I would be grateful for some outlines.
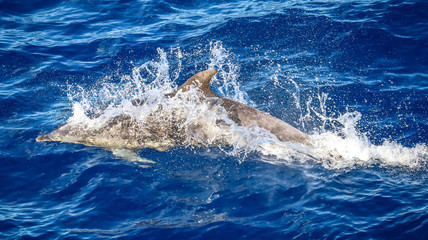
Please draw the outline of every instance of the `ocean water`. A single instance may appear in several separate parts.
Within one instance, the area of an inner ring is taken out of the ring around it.
[[[0,202],[0,239],[428,239],[428,32],[428,3],[424,1],[369,0],[271,1],[155,1],[151,0],[127,1],[0,1]],[[53,130],[65,121],[103,129],[107,121],[120,114],[128,114],[141,123],[159,109],[164,111],[154,120],[165,119],[177,112],[185,116],[183,141],[164,151],[145,148],[137,150],[140,162],[116,155],[108,149],[61,142],[36,142],[36,138]],[[208,103],[198,101],[194,91],[180,99],[168,99],[163,96],[173,91],[193,75],[210,67],[220,70],[210,83],[213,92],[269,113],[308,134],[313,146],[279,142],[274,136],[256,126],[247,128],[234,124],[218,128],[215,123],[229,120],[222,109],[213,110]],[[201,140],[190,126],[196,122],[210,128],[213,138]],[[151,104],[135,106],[129,103],[142,98]],[[199,146],[190,145],[190,140],[199,140]]]

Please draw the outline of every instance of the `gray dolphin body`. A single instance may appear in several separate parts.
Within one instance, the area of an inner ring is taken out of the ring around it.
[[[123,114],[110,118],[99,128],[94,128],[88,127],[88,124],[83,122],[78,124],[67,121],[49,134],[39,136],[36,140],[39,142],[46,141],[57,141],[75,143],[91,146],[103,147],[111,150],[118,149],[135,149],[150,148],[162,151],[174,146],[182,144],[186,141],[184,130],[181,126],[185,120],[176,117],[166,118],[161,114],[156,114],[163,110],[159,109],[149,116],[143,125],[137,123],[136,120],[128,115]],[[218,99],[212,103],[222,106],[226,111],[229,118],[239,125],[248,127],[255,124],[259,127],[268,130],[278,138],[281,142],[291,142],[306,145],[311,145],[308,136],[290,125],[268,114],[238,102],[217,95],[212,92],[209,87],[211,79],[218,71],[214,69],[211,69],[198,73],[189,79],[173,93],[166,95],[173,98],[180,91],[184,92],[188,91],[191,87],[198,88],[206,98]]]

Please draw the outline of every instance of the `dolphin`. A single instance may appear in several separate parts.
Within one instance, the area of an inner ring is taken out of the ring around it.
[[[91,127],[89,121],[73,122],[70,119],[48,134],[37,136],[36,142],[54,141],[66,142],[101,147],[111,150],[114,154],[124,158],[139,158],[131,151],[137,149],[150,148],[162,151],[168,150],[170,148],[182,144],[186,141],[184,130],[182,126],[185,119],[174,116],[170,117],[162,115],[162,108],[161,107],[148,116],[144,124],[140,124],[133,118],[126,114],[121,114],[117,116],[107,118],[101,127],[95,128]],[[246,105],[218,95],[214,94],[209,87],[212,77],[217,73],[217,69],[209,69],[198,73],[190,78],[174,92],[165,95],[169,98],[175,97],[179,93],[187,92],[191,89],[195,89],[201,93],[207,99],[216,99],[210,103],[216,107],[220,106],[226,111],[228,118],[240,126],[249,127],[256,125],[260,128],[264,129],[275,135],[278,140],[284,142],[290,142],[304,145],[311,146],[310,140],[307,135],[285,122],[267,113]],[[138,100],[131,103],[135,106],[145,104],[143,101]],[[199,145],[192,140],[191,145]],[[99,115],[95,118],[100,118],[103,116]],[[197,128],[198,124],[193,127]]]

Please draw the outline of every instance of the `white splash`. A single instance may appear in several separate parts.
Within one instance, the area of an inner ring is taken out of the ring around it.
[[[213,42],[206,48],[186,55],[180,48],[172,48],[167,51],[158,48],[158,58],[134,68],[130,75],[121,76],[119,81],[110,77],[104,79],[96,86],[90,89],[84,89],[79,86],[69,86],[67,93],[72,104],[73,114],[68,122],[83,125],[87,128],[102,128],[114,117],[125,114],[136,120],[135,124],[143,126],[154,121],[166,123],[172,121],[179,122],[179,132],[184,134],[182,145],[193,145],[210,147],[217,146],[229,155],[235,156],[241,161],[255,151],[267,156],[259,159],[273,164],[284,164],[297,161],[303,163],[319,163],[330,169],[346,169],[377,164],[385,166],[402,166],[412,168],[419,168],[427,166],[428,148],[424,143],[410,148],[391,141],[386,141],[379,146],[370,142],[368,135],[357,131],[356,126],[361,117],[361,113],[355,112],[346,113],[337,118],[328,117],[326,109],[328,95],[317,92],[303,104],[299,87],[292,78],[286,78],[296,90],[295,94],[288,92],[296,102],[298,120],[303,128],[316,122],[321,123],[310,136],[314,146],[310,147],[278,141],[273,134],[256,126],[245,127],[238,125],[228,118],[225,110],[217,103],[218,99],[202,99],[201,93],[194,89],[169,98],[164,95],[177,90],[177,82],[183,73],[183,62],[187,61],[191,62],[205,55],[209,56],[207,65],[199,66],[195,65],[195,69],[204,70],[210,68],[216,68],[220,70],[213,80],[212,87],[219,94],[245,104],[249,102],[247,94],[241,90],[238,80],[240,67],[233,60],[233,56],[223,47],[221,42]],[[272,77],[275,86],[281,86],[278,77],[282,73],[278,71]],[[334,121],[335,130],[325,130]],[[140,100],[145,104],[132,104]],[[233,146],[225,149],[223,145]]]
[[[314,150],[319,153],[320,159],[325,167],[337,169],[350,168],[357,166],[365,166],[373,164],[379,164],[385,166],[402,166],[412,168],[418,168],[422,167],[427,163],[428,157],[428,147],[424,144],[418,144],[413,147],[405,147],[397,143],[386,140],[380,145],[373,144],[369,139],[366,133],[361,133],[356,130],[356,126],[361,117],[360,112],[351,112],[342,115],[336,119],[330,119],[338,122],[343,126],[333,131],[324,131],[310,136],[314,144]]]

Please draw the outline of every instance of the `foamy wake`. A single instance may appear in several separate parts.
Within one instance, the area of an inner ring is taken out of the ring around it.
[[[310,136],[314,144],[314,149],[319,154],[321,162],[327,167],[338,169],[349,168],[357,166],[366,166],[375,164],[379,164],[383,166],[402,166],[412,168],[425,168],[428,160],[428,147],[424,144],[418,144],[413,147],[405,147],[397,143],[386,140],[380,145],[373,144],[369,139],[366,133],[361,133],[357,131],[355,127],[361,118],[361,114],[357,112],[353,112],[344,114],[337,119],[343,126],[334,131],[324,131]]]
[[[196,90],[180,93],[173,97],[165,97],[165,95],[174,91],[177,87],[176,83],[182,74],[183,62],[199,59],[203,55],[210,55],[207,66],[195,67],[195,72],[215,67],[220,71],[213,79],[212,86],[221,95],[243,103],[248,103],[248,96],[241,90],[237,80],[239,68],[231,59],[231,54],[223,48],[221,42],[210,43],[209,48],[191,53],[184,53],[178,48],[171,49],[168,53],[161,49],[158,50],[159,57],[134,68],[132,74],[121,77],[120,81],[113,82],[106,78],[98,86],[91,89],[84,89],[78,86],[69,86],[68,95],[73,105],[73,115],[67,122],[89,129],[101,129],[114,117],[126,115],[133,119],[133,123],[142,127],[155,124],[167,127],[171,121],[178,125],[176,132],[183,136],[179,144],[186,146],[194,145],[219,148],[229,155],[236,156],[241,161],[255,151],[265,155],[259,160],[275,164],[286,164],[290,162],[318,163],[329,169],[347,169],[362,166],[380,165],[385,166],[401,166],[411,168],[426,168],[428,157],[428,147],[424,144],[418,144],[413,147],[405,147],[392,141],[385,141],[380,146],[371,143],[367,134],[358,132],[355,126],[362,116],[359,112],[346,113],[335,119],[326,117],[324,112],[318,113],[314,111],[312,116],[301,116],[302,120],[309,117],[339,122],[339,126],[332,130],[320,129],[310,135],[313,145],[309,147],[278,141],[273,134],[256,126],[244,127],[236,124],[228,118],[225,110],[219,105],[216,98],[206,99]],[[325,108],[326,95],[321,94],[318,108]],[[171,143],[172,148],[177,145],[177,140]],[[145,104],[134,104],[136,100]],[[224,145],[232,146],[225,149]],[[314,103],[308,102],[307,106]]]

